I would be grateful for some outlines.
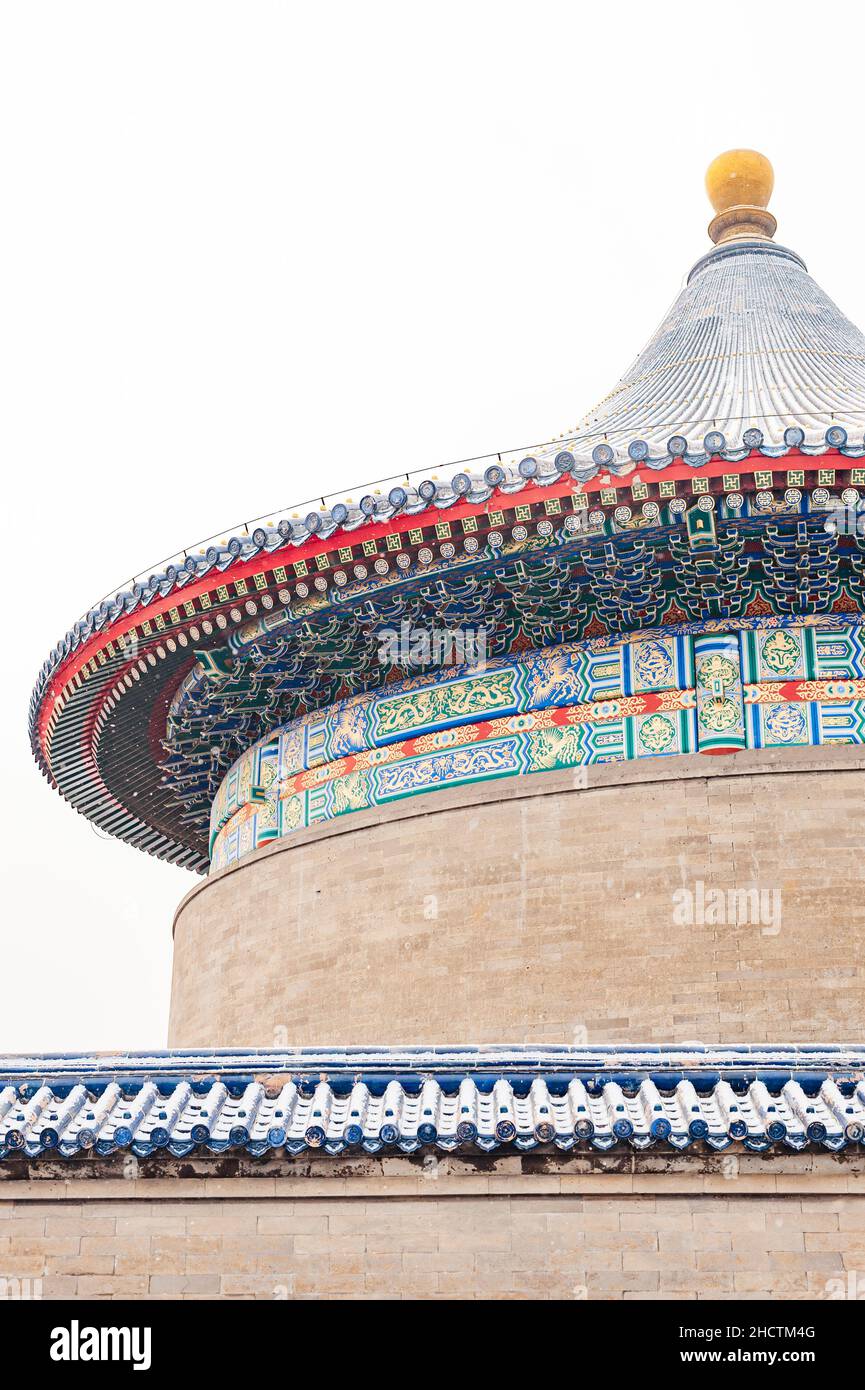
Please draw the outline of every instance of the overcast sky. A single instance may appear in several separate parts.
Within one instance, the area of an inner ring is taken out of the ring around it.
[[[173,908],[196,878],[101,835],[50,790],[32,763],[25,726],[30,689],[45,654],[86,607],[169,553],[255,515],[382,476],[546,439],[568,429],[615,382],[667,309],[691,263],[708,248],[704,168],[715,154],[736,144],[760,148],[775,163],[778,240],[795,248],[851,319],[865,325],[860,7],[761,3],[619,5],[463,3],[161,3],[0,3],[0,431],[7,596],[3,662],[2,1051],[165,1046]]]

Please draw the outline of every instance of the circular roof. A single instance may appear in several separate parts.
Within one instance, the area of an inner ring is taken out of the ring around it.
[[[99,826],[153,853],[199,870],[207,865],[207,811],[221,777],[237,753],[278,724],[406,673],[381,669],[375,636],[382,624],[407,619],[448,624],[483,621],[492,632],[492,654],[631,631],[655,623],[672,600],[691,622],[707,616],[674,552],[699,472],[702,491],[741,535],[748,564],[759,568],[775,501],[791,512],[832,502],[814,470],[828,464],[833,482],[856,484],[865,447],[865,339],[810,278],[799,256],[774,243],[759,215],[768,197],[767,161],[739,152],[711,166],[718,246],[698,263],[660,328],[618,385],[573,434],[528,450],[459,465],[441,480],[404,477],[359,497],[290,513],[184,553],[97,605],[74,624],[43,665],[30,704],[31,739],[38,762],[56,788]],[[615,603],[607,602],[602,576],[618,567],[631,574]],[[849,566],[856,543],[836,535],[839,577]],[[723,610],[734,614],[745,593],[745,574]],[[819,486],[803,503],[805,482]],[[751,203],[730,203],[741,189]]]

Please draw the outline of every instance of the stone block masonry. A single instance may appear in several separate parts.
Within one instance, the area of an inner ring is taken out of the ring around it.
[[[729,1154],[698,1157],[649,1155],[567,1157],[554,1154],[476,1159],[357,1158],[347,1161],[316,1156],[301,1162],[154,1162],[131,1167],[100,1160],[13,1165],[0,1186],[0,1276],[5,1294],[88,1299],[566,1299],[814,1299],[859,1297],[865,1292],[865,1182],[859,1158],[803,1154],[765,1158]]]
[[[626,1044],[698,1039],[704,1043],[846,1041],[859,1037],[865,990],[865,900],[861,891],[861,814],[865,799],[865,753],[858,747],[745,751],[729,758],[676,757],[590,767],[585,787],[560,772],[429,794],[381,811],[354,813],[319,829],[301,831],[200,884],[183,901],[176,917],[170,1047],[526,1042]],[[758,912],[705,910],[713,902],[757,904]],[[698,907],[690,921],[681,909],[689,894]]]

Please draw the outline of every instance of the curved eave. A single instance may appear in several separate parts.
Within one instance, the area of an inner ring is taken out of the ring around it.
[[[200,872],[207,867],[207,839],[200,813],[176,808],[177,797],[154,776],[171,700],[193,661],[201,606],[206,600],[210,617],[239,608],[241,590],[251,600],[293,567],[316,576],[320,557],[336,556],[344,538],[331,529],[328,534],[290,540],[263,536],[230,556],[226,565],[206,564],[164,583],[145,601],[110,605],[96,631],[68,638],[43,670],[31,703],[31,737],[37,761],[53,785],[97,826],[146,851]],[[433,534],[446,512],[448,523],[474,522],[480,535],[491,531],[491,511],[515,517],[517,506],[544,515],[550,504],[585,502],[584,516],[606,518],[605,527],[585,536],[569,533],[568,549],[609,539],[626,544],[641,532],[617,527],[619,489],[657,490],[658,475],[679,488],[682,508],[697,478],[716,492],[733,471],[748,497],[767,485],[761,474],[779,466],[813,484],[820,469],[859,479],[851,470],[865,451],[823,446],[819,453],[792,448],[781,452],[758,447],[728,451],[706,462],[705,456],[668,457],[662,468],[653,468],[651,459],[621,476],[599,470],[587,484],[557,470],[545,482],[535,478],[509,490],[488,484],[482,496],[476,479],[463,494],[458,485],[421,513],[393,508],[391,516],[366,523],[345,537],[357,555],[367,546],[387,554],[389,537],[408,548],[411,532]],[[438,583],[457,583],[466,572],[467,556],[438,557],[428,572]],[[318,599],[293,614],[289,636],[325,616]],[[486,552],[471,563],[478,567],[517,563],[522,547],[508,543],[508,555]],[[386,582],[394,593],[410,581],[395,573]],[[352,602],[363,602],[363,584],[350,586]],[[525,554],[538,556],[538,538],[526,540]],[[206,646],[238,639],[218,633]],[[118,758],[125,748],[134,750],[127,767]],[[192,611],[199,614],[192,622],[192,644],[185,633]],[[348,610],[342,593],[332,612]],[[560,543],[553,537],[546,541],[554,555]],[[150,770],[140,768],[145,753],[150,759]],[[156,671],[145,670],[144,657]],[[384,591],[370,587],[370,596]]]
[[[437,486],[433,501],[421,510],[379,502],[375,519],[334,526],[327,515],[316,512],[315,531],[304,525],[289,538],[263,530],[258,540],[247,534],[231,537],[219,559],[212,561],[190,556],[190,570],[162,576],[149,593],[120,595],[102,605],[97,616],[86,628],[71,628],[53,650],[39,673],[30,701],[30,728],[37,757],[44,757],[43,733],[52,700],[60,686],[82,669],[100,648],[130,627],[129,618],[136,613],[154,619],[167,615],[180,599],[188,602],[212,587],[214,571],[235,581],[256,573],[261,556],[280,555],[289,563],[308,562],[327,552],[342,534],[352,546],[379,541],[422,525],[438,511],[447,510],[453,520],[488,511],[497,500],[506,507],[517,493],[526,506],[547,497],[561,497],[577,491],[593,494],[645,469],[674,481],[689,479],[697,471],[709,478],[722,476],[732,465],[747,474],[763,466],[761,460],[796,460],[786,466],[800,466],[807,472],[833,465],[833,460],[865,458],[865,445],[834,447],[824,442],[775,449],[755,444],[723,449],[710,457],[700,451],[604,465],[591,462],[580,468],[572,457],[542,477],[508,479],[507,485],[494,485],[466,474]],[[591,475],[577,478],[577,472]],[[50,776],[47,760],[43,765]]]

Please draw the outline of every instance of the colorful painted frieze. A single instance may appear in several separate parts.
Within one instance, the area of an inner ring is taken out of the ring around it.
[[[865,742],[865,648],[860,627],[807,622],[798,625],[771,620],[741,624],[732,632],[711,621],[698,631],[649,632],[612,646],[602,643],[567,645],[487,664],[483,669],[459,667],[411,678],[376,694],[356,696],[276,731],[240,756],[214,797],[211,825],[212,870],[226,867],[267,842],[350,813],[447,787],[621,760],[821,744]]]
[[[756,682],[813,678],[818,675],[817,634],[813,627],[775,627],[768,631],[752,630],[741,634],[742,665],[743,679],[748,682]]]
[[[737,634],[698,635],[694,640],[694,657],[696,686],[699,751],[707,753],[725,753],[734,752],[747,746],[739,638]]]
[[[654,634],[623,643],[620,649],[622,676],[622,689],[625,694],[640,693],[674,688],[681,689],[692,687],[694,682],[691,638],[683,634],[669,636]]]
[[[865,628],[853,626],[845,629],[815,629],[817,674],[824,677],[839,676],[853,679],[865,677]]]
[[[625,720],[625,758],[630,759],[667,756],[698,751],[694,709],[683,708],[678,710],[657,711]]]
[[[819,706],[815,704],[785,702],[774,704],[769,703],[752,705],[749,711],[749,746],[756,748],[767,748],[815,745],[821,743],[819,712]]]
[[[408,734],[442,728],[493,714],[516,712],[521,703],[517,687],[517,672],[515,668],[503,668],[443,684],[435,684],[389,697],[379,697],[373,701],[372,726],[373,741],[378,744],[404,737]]]

